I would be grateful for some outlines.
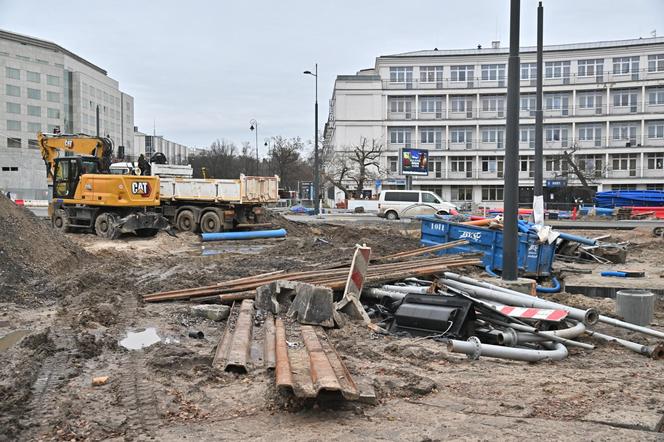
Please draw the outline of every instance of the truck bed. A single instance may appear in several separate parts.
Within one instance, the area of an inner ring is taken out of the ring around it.
[[[279,201],[278,188],[279,180],[277,176],[269,177],[246,176],[241,175],[239,179],[205,179],[160,177],[160,200],[165,201],[219,202],[242,204],[254,204],[273,203]]]

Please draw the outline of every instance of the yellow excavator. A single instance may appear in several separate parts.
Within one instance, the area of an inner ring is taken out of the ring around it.
[[[168,220],[151,208],[160,205],[159,192],[159,178],[151,176],[119,175],[109,173],[113,152],[111,139],[80,134],[73,135],[63,134],[45,134],[38,132],[38,142],[47,170],[48,179],[52,186],[52,198],[49,203],[49,215],[55,228],[65,232],[79,230],[94,231],[98,236],[114,240],[123,233],[132,233],[142,237],[154,236],[158,231],[169,228]]]

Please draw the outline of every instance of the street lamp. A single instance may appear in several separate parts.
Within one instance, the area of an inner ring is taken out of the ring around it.
[[[316,62],[314,72],[307,70],[302,73],[307,75],[311,75],[315,77],[315,103],[314,140],[314,174],[313,178],[314,208],[314,213],[319,215],[319,174],[318,129],[318,98],[317,100],[318,92],[318,75],[317,64]]]
[[[256,165],[255,176],[259,175],[258,166],[259,168],[259,163],[258,142],[258,124],[257,120],[251,118],[250,123],[250,129],[251,131],[255,131],[255,137],[256,159]]]
[[[268,167],[269,169],[268,173],[272,173],[272,153],[270,149],[270,140],[269,138],[265,138],[264,143],[268,157]]]

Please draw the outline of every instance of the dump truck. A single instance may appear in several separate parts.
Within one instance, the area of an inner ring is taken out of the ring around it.
[[[159,176],[159,189],[160,205],[157,210],[175,227],[181,231],[210,233],[247,228],[267,227],[271,224],[264,222],[264,205],[279,202],[279,176],[248,176],[242,175],[237,179],[192,179],[193,171],[190,165],[178,165],[150,163],[151,175]],[[134,166],[125,163],[119,163],[111,165],[111,172],[117,174],[139,173]]]
[[[99,236],[110,239],[116,239],[122,233],[133,233],[142,237],[153,236],[161,229],[169,228],[168,222],[156,209],[160,203],[159,178],[150,176],[114,175],[109,172],[113,153],[113,146],[110,139],[79,134],[44,134],[40,132],[36,136],[46,167],[49,184],[52,188],[52,197],[49,203],[48,213],[55,228],[64,232],[85,230],[94,232]]]

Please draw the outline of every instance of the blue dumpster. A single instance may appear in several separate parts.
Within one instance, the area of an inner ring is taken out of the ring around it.
[[[439,254],[448,253],[483,253],[482,263],[489,271],[496,270],[502,270],[503,256],[503,230],[495,230],[477,226],[465,225],[443,220],[433,216],[421,216],[421,245],[430,246],[461,239],[467,240],[469,244],[441,251]],[[546,243],[539,244],[537,235],[533,233],[527,233],[519,232],[518,267],[524,276],[550,276],[555,252],[555,245]]]

